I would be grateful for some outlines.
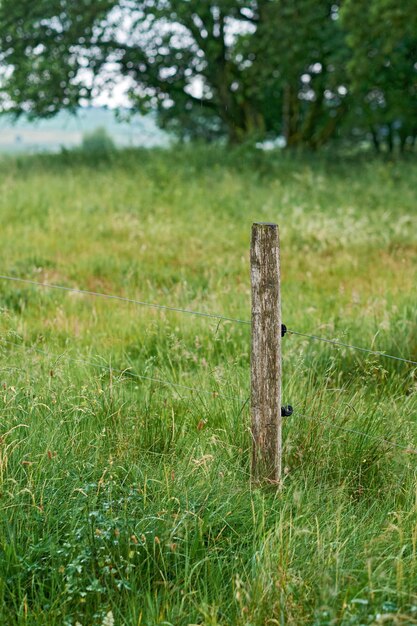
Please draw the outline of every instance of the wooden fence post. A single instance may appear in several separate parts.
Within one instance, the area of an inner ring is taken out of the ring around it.
[[[257,480],[266,480],[270,482],[279,482],[281,478],[282,457],[281,416],[281,310],[280,287],[280,247],[278,225],[269,223],[254,223],[252,227],[251,256],[252,313],[251,366],[251,407],[253,447],[252,452],[252,476]]]

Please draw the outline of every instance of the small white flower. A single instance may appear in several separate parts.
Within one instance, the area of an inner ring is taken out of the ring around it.
[[[115,622],[114,617],[112,611],[109,611],[104,618],[102,624],[102,626],[115,626]]]

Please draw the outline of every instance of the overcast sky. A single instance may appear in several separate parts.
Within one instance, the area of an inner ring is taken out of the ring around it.
[[[107,106],[111,108],[124,107],[129,107],[129,100],[127,93],[130,84],[129,80],[125,79],[121,79],[115,85],[111,91],[102,91],[98,96],[93,99],[93,106]]]

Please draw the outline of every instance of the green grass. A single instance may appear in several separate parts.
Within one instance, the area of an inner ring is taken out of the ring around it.
[[[312,419],[294,415],[284,421],[285,480],[281,489],[251,484],[249,477],[250,440],[248,407],[250,330],[247,326],[0,281],[0,407],[0,624],[38,626],[137,626],[203,624],[207,626],[417,624],[417,456],[389,446],[382,438],[417,447],[417,379],[413,366],[287,335],[284,340],[284,401]],[[250,291],[248,260],[251,222],[276,221],[281,225],[283,316],[288,327],[417,360],[417,168],[415,162],[347,161],[337,157],[314,158],[229,152],[193,147],[171,151],[126,151],[95,162],[80,153],[0,162],[0,273],[127,296],[137,299],[249,319]],[[140,375],[198,388],[194,392],[144,379]]]

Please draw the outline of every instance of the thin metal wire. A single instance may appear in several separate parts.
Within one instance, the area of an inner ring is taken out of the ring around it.
[[[101,365],[90,360],[72,357],[64,354],[62,355],[57,355],[40,349],[33,346],[29,346],[29,349],[42,355],[54,358],[58,360],[62,358],[68,361],[79,363],[108,371],[112,373],[121,374],[127,374],[131,377],[158,383],[159,384],[168,385],[194,392],[207,394],[213,397],[220,397],[233,400],[243,401],[243,399],[238,396],[232,396],[217,392],[188,386],[180,383],[176,383],[162,379],[134,373],[128,369],[122,370],[113,368],[105,365]],[[18,344],[2,338],[2,342],[15,347],[23,349],[28,347],[22,344]]]
[[[228,321],[247,325],[251,325],[250,321],[221,315],[186,309],[142,301],[112,294],[108,294],[81,289],[74,288],[48,283],[41,282],[4,275],[0,275],[0,279],[23,283],[41,287],[54,289],[86,295],[125,302],[138,305],[197,316],[214,319],[221,321]],[[414,365],[417,365],[417,361],[388,354],[381,351],[377,351],[314,335],[299,332],[291,329],[286,329],[289,334],[305,337],[314,340],[337,346],[343,347],[386,358]]]
[[[251,322],[221,315],[208,313],[186,309],[141,301],[134,299],[116,295],[63,286],[49,283],[39,282],[31,280],[8,276],[4,275],[0,275],[0,279],[23,283],[46,288],[61,290],[69,292],[115,300],[143,306],[159,309],[182,313],[203,317],[215,319],[222,321],[230,321],[250,325]]]
[[[380,351],[376,351],[366,348],[360,347],[342,342],[336,340],[332,340],[321,337],[315,335],[311,335],[288,329],[287,332],[294,335],[300,336],[319,341],[334,345],[348,348],[383,357],[415,365],[417,365],[417,361],[415,361],[408,359],[388,354]]]
[[[334,428],[353,434],[357,434],[375,441],[379,443],[382,443],[401,450],[410,454],[417,454],[417,449],[413,447],[407,447],[392,441],[369,434],[359,430],[345,427],[331,421],[322,419],[311,415],[306,415],[297,411],[292,415],[297,415],[303,418],[317,421],[327,426]]]

